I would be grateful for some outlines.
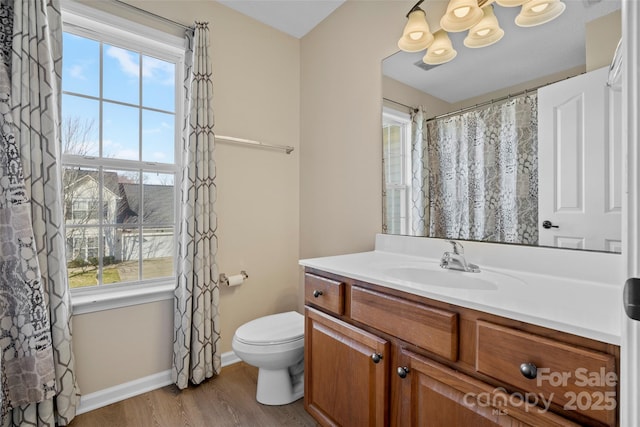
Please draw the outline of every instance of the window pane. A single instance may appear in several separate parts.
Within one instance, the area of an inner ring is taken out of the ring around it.
[[[96,40],[63,33],[62,152],[70,156],[63,156],[65,234],[71,287],[95,286],[112,283],[134,283],[144,279],[176,277],[174,271],[176,209],[175,180],[177,64],[156,58],[156,53],[151,53],[148,57],[131,49],[105,43],[105,38],[93,29],[91,34]],[[162,58],[165,50],[149,45]]]
[[[62,90],[92,96],[99,96],[100,58],[100,42],[68,33],[63,33],[63,55],[64,59],[62,73]]]
[[[98,284],[97,279],[99,243],[99,227],[66,227],[65,233],[67,246],[66,250],[69,284],[71,288],[94,286]]]
[[[63,172],[64,206],[64,215],[66,224],[84,225],[98,225],[99,188],[99,177],[97,169],[72,167],[64,167]]]
[[[142,124],[143,128],[142,135],[142,161],[165,163],[174,163],[175,138],[174,126],[175,120],[175,115],[145,110],[143,110]]]
[[[175,275],[174,266],[174,231],[173,227],[143,227],[142,250],[143,274],[143,279],[148,279],[164,277],[171,277]]]
[[[103,103],[103,157],[133,160],[139,160],[139,109],[107,102]]]
[[[63,153],[85,156],[99,156],[99,140],[98,136],[99,128],[99,101],[70,95],[62,95],[62,149]]]
[[[120,282],[139,281],[139,245],[140,237],[138,228],[127,227],[123,226],[117,226],[115,227],[105,227],[105,253],[114,259],[113,268],[117,269],[117,277]],[[107,267],[105,267],[105,277],[107,274]]]
[[[175,109],[175,64],[171,63],[147,56],[142,56],[143,75],[142,84],[143,102],[143,106],[173,112]]]
[[[139,98],[140,86],[139,82],[140,66],[140,54],[117,47],[105,44],[103,58],[103,95],[106,99],[139,105]]]
[[[140,208],[140,171],[111,170],[105,170],[103,174],[104,183],[103,204],[102,208],[104,223],[113,225],[122,224],[135,224],[139,222]]]
[[[403,234],[406,232],[403,228],[405,224],[406,216],[405,208],[406,204],[406,189],[391,189],[387,188],[386,195],[386,215],[387,231],[392,234]]]
[[[144,173],[143,176],[143,187],[142,185],[144,203],[143,218],[143,224],[164,225],[170,225],[174,223],[175,200],[174,199],[174,174]]]
[[[403,162],[404,158],[403,153],[402,128],[399,126],[390,125],[385,128],[383,134],[383,144],[385,167],[385,176],[387,184],[403,184]]]

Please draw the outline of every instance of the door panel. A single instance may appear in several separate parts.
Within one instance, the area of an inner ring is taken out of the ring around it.
[[[621,239],[621,169],[622,162],[620,124],[620,92],[607,86],[607,69],[603,68],[538,89],[538,100],[539,202],[539,241],[540,245],[595,250],[619,250]],[[544,228],[541,223],[546,220],[558,227]]]

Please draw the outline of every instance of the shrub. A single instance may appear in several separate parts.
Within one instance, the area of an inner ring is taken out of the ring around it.
[[[79,257],[75,259],[69,262],[68,261],[67,267],[70,268],[80,268],[85,267],[90,264],[89,263],[80,257]]]

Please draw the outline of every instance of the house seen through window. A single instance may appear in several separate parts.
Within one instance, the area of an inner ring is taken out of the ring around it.
[[[165,51],[155,43],[146,44],[138,37],[130,43],[122,30],[105,31],[87,30],[80,25],[65,20],[63,39],[62,114],[63,188],[67,263],[70,287],[74,288],[113,284],[136,284],[175,277],[176,185],[178,168],[176,156],[177,126],[180,119],[176,93],[178,70],[183,59],[172,50]]]

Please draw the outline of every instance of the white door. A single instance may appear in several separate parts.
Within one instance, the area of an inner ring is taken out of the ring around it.
[[[588,73],[538,89],[539,214],[539,245],[560,247],[621,252],[621,92],[607,86],[608,66]]]

